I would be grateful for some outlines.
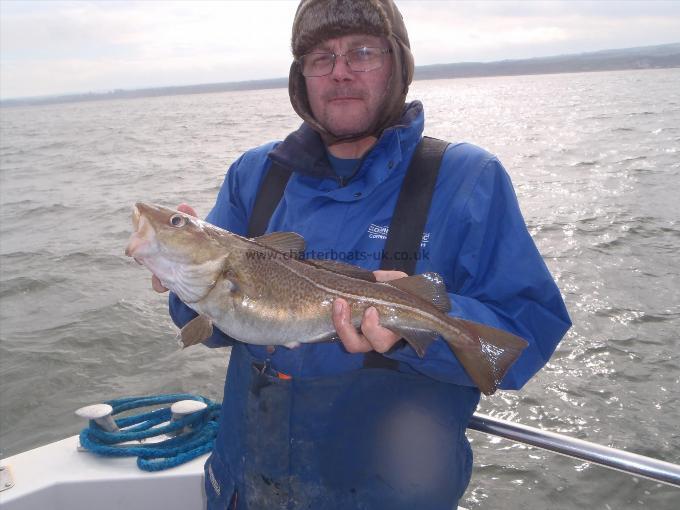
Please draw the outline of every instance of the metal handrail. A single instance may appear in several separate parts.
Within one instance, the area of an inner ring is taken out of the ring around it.
[[[574,458],[583,460],[633,475],[646,478],[680,488],[680,465],[609,447],[602,446],[597,444],[556,433],[503,420],[486,415],[475,413],[471,419],[468,428],[541,448]]]

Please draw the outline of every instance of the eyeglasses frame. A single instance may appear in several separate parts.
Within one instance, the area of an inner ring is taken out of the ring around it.
[[[359,47],[348,50],[344,53],[340,54],[330,51],[313,51],[300,56],[296,61],[300,67],[300,71],[302,74],[303,62],[304,57],[316,54],[329,54],[333,56],[333,63],[328,73],[320,75],[307,76],[303,74],[304,77],[321,77],[330,75],[334,70],[338,57],[345,57],[345,63],[352,72],[369,72],[377,70],[383,67],[384,63],[384,57],[380,66],[372,69],[362,71],[360,70],[356,71],[351,68],[347,55],[350,53],[364,48],[377,49],[381,50],[381,54],[384,55],[392,52],[392,48],[383,48],[371,46],[359,46]]]

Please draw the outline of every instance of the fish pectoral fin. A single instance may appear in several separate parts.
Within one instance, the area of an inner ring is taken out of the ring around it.
[[[439,334],[436,332],[428,330],[420,330],[408,328],[398,328],[391,326],[384,326],[388,329],[401,336],[416,352],[420,358],[423,358],[429,345],[438,338]]]
[[[427,273],[405,277],[385,282],[386,284],[416,296],[432,304],[439,310],[444,313],[448,313],[452,307],[449,299],[444,281],[439,274],[432,272]]]
[[[214,288],[218,288],[222,291],[228,292],[233,294],[239,291],[240,287],[238,283],[238,278],[233,272],[230,268],[226,268],[222,274],[220,279],[215,283]]]
[[[313,266],[356,279],[359,279],[371,282],[376,282],[375,276],[373,272],[360,267],[345,263],[331,260],[319,259],[306,259],[305,262]]]
[[[294,258],[299,258],[305,249],[305,241],[303,237],[294,232],[274,232],[252,239],[257,243],[283,253],[288,254]]]
[[[184,348],[200,343],[208,339],[213,334],[213,327],[212,322],[206,315],[199,315],[187,323],[181,330],[181,341]]]

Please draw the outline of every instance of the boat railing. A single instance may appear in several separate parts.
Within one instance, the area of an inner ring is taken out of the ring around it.
[[[634,453],[600,445],[583,440],[548,431],[500,419],[479,413],[475,413],[470,421],[468,428],[474,430],[501,437],[606,467],[680,488],[680,465]]]

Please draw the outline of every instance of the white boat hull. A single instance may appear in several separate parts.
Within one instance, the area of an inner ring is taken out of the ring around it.
[[[0,465],[9,469],[14,485],[0,493],[0,509],[5,510],[127,510],[144,509],[183,510],[204,509],[206,504],[203,486],[203,467],[207,454],[172,469],[150,473],[137,468],[135,458],[105,458],[77,450],[78,437],[75,436],[1,460]]]
[[[174,510],[201,510],[206,508],[206,498],[203,486],[203,466],[208,454],[176,467],[158,472],[145,472],[137,468],[135,458],[103,458],[87,452],[78,451],[78,435],[1,460],[0,465],[11,472],[14,485],[0,493],[0,510],[147,510],[151,509]],[[466,510],[460,506],[458,510]]]

